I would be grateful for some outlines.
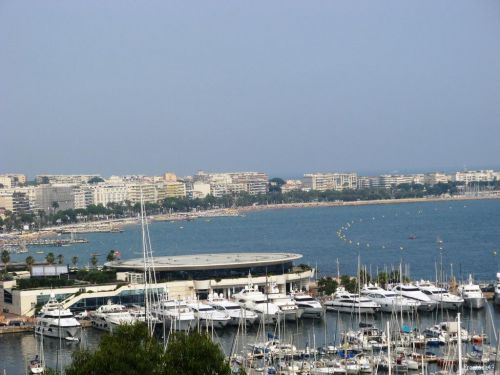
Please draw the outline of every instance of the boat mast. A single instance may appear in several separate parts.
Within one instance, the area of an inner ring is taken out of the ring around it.
[[[156,302],[155,293],[157,293],[156,282],[156,275],[149,231],[144,204],[144,200],[142,187],[141,185],[140,193],[141,223],[144,270],[144,292],[145,314],[145,318],[148,328],[149,334],[153,336],[155,323],[152,314],[152,305]],[[151,287],[152,284],[154,288]]]
[[[458,332],[458,375],[462,375],[462,348],[461,329],[461,313],[457,313]]]

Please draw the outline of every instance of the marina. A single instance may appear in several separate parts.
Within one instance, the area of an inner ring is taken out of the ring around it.
[[[337,225],[328,224],[336,228],[347,227],[346,222],[350,223],[351,227],[346,231],[354,244],[348,245],[345,240],[338,236],[334,228],[332,231],[338,242],[337,257],[331,260],[332,255],[324,256],[320,260],[319,273],[313,277],[312,282],[322,276],[333,275],[337,273],[337,259],[339,260],[342,275],[348,273],[355,276],[360,271],[355,271],[359,265],[358,255],[360,256],[363,264],[362,268],[374,277],[384,270],[403,270],[402,275],[415,280],[411,287],[429,291],[436,291],[438,296],[446,296],[439,288],[446,288],[446,292],[451,291],[453,296],[464,299],[463,305],[457,306],[440,304],[439,300],[435,301],[437,306],[432,309],[418,309],[418,302],[403,304],[404,298],[415,297],[412,290],[406,291],[411,295],[403,296],[403,290],[397,290],[398,282],[391,286],[387,285],[384,290],[394,307],[386,307],[382,312],[382,303],[375,301],[378,305],[373,312],[363,311],[355,306],[351,309],[325,311],[324,307],[320,308],[322,312],[315,316],[314,314],[307,316],[303,313],[297,319],[283,319],[278,307],[274,318],[264,315],[271,310],[262,311],[264,319],[257,319],[244,325],[244,329],[239,325],[225,323],[218,328],[211,324],[210,319],[198,322],[198,318],[194,316],[194,312],[188,305],[199,306],[201,301],[205,304],[213,303],[215,298],[208,293],[200,298],[200,302],[186,300],[182,303],[177,298],[172,296],[170,303],[174,311],[183,311],[195,319],[189,318],[191,322],[186,326],[188,330],[198,328],[212,332],[212,326],[214,339],[222,345],[227,355],[232,357],[235,363],[245,363],[245,367],[250,365],[248,373],[258,374],[263,373],[262,367],[269,371],[273,368],[279,373],[289,374],[296,373],[328,373],[336,368],[338,373],[342,373],[342,367],[347,374],[347,367],[349,363],[349,373],[361,373],[363,367],[366,374],[369,367],[380,372],[388,368],[387,350],[391,347],[392,355],[399,353],[394,359],[402,363],[394,363],[394,372],[401,370],[407,371],[418,362],[430,363],[426,367],[426,374],[436,372],[455,364],[454,354],[458,349],[456,345],[456,336],[445,335],[442,327],[448,327],[450,323],[445,323],[456,321],[458,313],[461,313],[461,325],[464,329],[463,348],[464,358],[471,362],[463,362],[470,367],[476,361],[478,356],[484,356],[480,366],[485,370],[489,370],[492,361],[485,362],[487,357],[492,357],[491,353],[496,347],[496,329],[499,325],[500,315],[492,300],[488,303],[484,297],[494,298],[494,292],[485,292],[483,296],[475,299],[473,295],[468,295],[469,290],[476,288],[482,293],[477,280],[482,284],[493,285],[484,290],[494,290],[496,271],[486,274],[483,265],[473,270],[466,269],[465,264],[466,252],[460,253],[460,247],[456,248],[457,253],[453,255],[445,251],[434,250],[433,260],[425,271],[419,269],[420,262],[415,262],[411,252],[401,254],[401,250],[385,250],[379,245],[378,263],[373,262],[373,255],[369,251],[375,249],[375,243],[384,241],[389,248],[389,241],[378,232],[379,228],[373,229],[371,239],[365,238],[361,239],[371,225],[382,219],[392,216],[395,221],[386,220],[386,224],[391,223],[393,233],[395,238],[399,237],[397,224],[405,227],[400,233],[407,232],[406,225],[419,226],[419,215],[427,211],[431,214],[440,213],[441,206],[408,206],[403,208],[385,207],[382,212],[377,212],[377,217],[373,212],[363,215],[358,208],[350,213],[357,215],[358,219],[348,220],[336,214]],[[310,235],[310,231],[318,228],[314,216],[307,218],[307,215],[316,213],[306,210],[291,210],[289,211],[276,211],[260,212],[245,217],[221,218],[207,222],[203,221],[184,223],[188,230],[194,234],[199,230],[204,233],[203,229],[210,226],[216,234],[219,227],[223,230],[228,225],[235,225],[235,230],[239,235],[245,226],[249,231],[254,230],[254,226],[264,224],[272,227],[274,222],[280,222],[284,219],[275,216],[288,216],[289,225],[293,226],[295,214],[301,216],[300,220],[305,226],[301,230]],[[97,330],[91,328],[82,330],[81,342],[76,346],[70,342],[64,343],[63,348],[58,349],[60,354],[65,352],[67,362],[71,351],[82,345],[96,345],[101,333]],[[273,304],[267,299],[269,295],[280,293],[273,293],[272,278],[277,276],[269,276],[259,280],[257,276],[252,276],[252,280],[256,281],[259,286],[258,290],[251,288],[251,285],[247,285],[246,290],[253,293],[260,292],[260,298],[264,297],[264,305]],[[156,246],[154,236],[159,234],[155,231],[162,228],[168,229],[173,238],[169,244],[173,249],[178,248],[180,237],[176,237],[177,228],[168,222],[151,224],[152,238],[153,247]],[[302,259],[295,262],[307,262],[316,270],[316,262],[307,259],[314,259],[313,254],[321,254],[321,250],[305,249]],[[363,296],[360,301],[369,296],[381,291],[381,287],[374,283],[361,286]],[[415,232],[419,233],[418,238],[411,240],[411,244],[429,238],[432,247],[436,248],[436,234],[426,234],[421,230]],[[463,261],[462,271],[455,261],[455,272],[446,270],[446,263],[455,256],[461,257]],[[217,298],[226,298],[234,303],[239,303],[238,294],[246,289],[241,286],[241,290],[217,296]],[[2,342],[13,340],[19,335],[27,337],[23,341],[30,341],[33,337],[31,333],[3,335]],[[370,331],[379,332],[379,336],[372,335],[373,340],[368,340],[369,346],[364,340],[364,332]],[[375,358],[372,353],[376,347],[382,350],[383,355],[377,358],[377,367],[373,367]],[[121,252],[129,255],[123,258],[130,260],[135,253],[128,253],[125,246],[117,246],[114,242],[112,247],[122,247]],[[455,242],[451,236],[445,237],[442,231],[438,236],[446,238],[443,247],[447,249],[448,243]],[[53,354],[46,346],[45,353],[47,364],[50,365]],[[484,343],[487,353],[483,355],[476,351],[479,343]],[[438,284],[429,280],[436,268],[438,269]],[[458,214],[447,206],[446,211],[449,220]],[[469,219],[474,222],[474,210],[469,210],[473,204],[468,203],[468,211]],[[167,327],[179,327],[178,320],[174,317]],[[352,358],[342,358],[344,352],[353,353],[357,351]],[[288,289],[284,297],[292,299],[294,293]],[[381,253],[392,256],[392,266],[390,258],[380,259]],[[452,289],[449,285],[453,277],[458,282]],[[163,328],[158,328],[158,339],[162,340]],[[224,241],[219,241],[221,237],[213,243],[218,243],[220,247],[224,248]],[[390,335],[385,334],[388,321],[390,325]],[[279,243],[288,241],[282,239],[267,240]],[[11,367],[3,365],[8,369],[7,373],[16,373]],[[416,218],[405,214],[411,210],[415,213]],[[199,257],[202,264],[203,255],[194,253],[193,257]],[[320,212],[324,209],[318,209],[321,216],[335,212]],[[164,320],[164,316],[156,315],[157,322]],[[109,237],[109,239],[118,238],[127,235],[127,230],[118,237]],[[321,303],[325,303],[330,297],[326,296],[321,299]],[[45,345],[50,345],[51,338],[45,338]],[[361,229],[362,224],[366,223],[362,231],[356,231],[356,226]],[[361,246],[361,243],[370,243],[371,247]],[[280,339],[269,339],[268,333]],[[356,292],[350,299],[360,298]],[[233,343],[237,336],[237,349],[235,349]],[[174,262],[171,266],[164,263],[163,267],[171,267],[178,262]],[[133,265],[133,262],[127,261],[123,265]],[[408,287],[409,280],[400,286]],[[248,355],[249,346],[255,348]],[[467,247],[471,244],[462,243],[462,247]],[[406,237],[397,241],[409,241]],[[260,351],[271,354],[259,355]],[[252,359],[252,365],[248,363],[248,358]],[[346,343],[349,343],[349,348],[346,352]],[[403,352],[405,358],[401,357],[399,352]],[[393,249],[400,244],[392,244]],[[441,266],[441,254],[443,258],[443,266]],[[306,298],[314,298],[305,293]],[[165,268],[165,271],[171,272],[170,268]],[[72,252],[72,247],[68,247],[68,251]],[[413,274],[417,275],[415,279],[411,278]],[[181,236],[186,236],[184,229]],[[394,260],[395,254],[400,259]],[[457,206],[454,210],[464,207]],[[163,262],[159,261],[160,269]],[[248,284],[247,276],[244,283]],[[242,330],[245,332],[243,341]],[[196,235],[191,239],[196,241]],[[246,244],[244,235],[242,241]],[[486,251],[491,255],[491,249]],[[127,308],[133,308],[131,303]],[[388,344],[389,338],[393,344]],[[406,222],[401,223],[402,217]],[[206,237],[210,243],[210,236]],[[484,263],[486,267],[492,265]],[[287,233],[278,231],[274,233]],[[240,224],[242,229],[237,229]],[[435,229],[432,225],[428,228]],[[480,280],[476,275],[481,275]],[[309,372],[304,372],[307,367]],[[381,210],[377,206],[376,211]],[[396,242],[393,238],[390,242]],[[175,249],[169,253],[175,253]],[[397,295],[391,297],[391,293]],[[105,234],[94,234],[96,236]],[[481,202],[477,202],[479,207]],[[356,244],[359,240],[360,245]],[[442,364],[441,368],[438,361]]]

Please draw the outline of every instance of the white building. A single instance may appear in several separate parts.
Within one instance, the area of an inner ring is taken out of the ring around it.
[[[454,178],[455,182],[463,182],[467,184],[475,182],[491,182],[495,180],[495,172],[492,170],[481,170],[477,171],[470,171],[456,172]]]
[[[193,177],[193,183],[198,182],[206,183],[210,185],[210,194],[216,197],[221,197],[227,194],[235,194],[243,192],[246,192],[252,195],[267,193],[268,181],[268,175],[260,172],[241,172],[219,173],[208,173],[200,171]]]
[[[75,209],[84,209],[88,207],[90,205],[94,203],[93,196],[93,192],[90,186],[86,185],[82,185],[80,186],[76,186],[74,189],[74,205]]]
[[[398,175],[392,174],[394,175],[383,175],[379,176],[379,186],[387,189],[392,187],[396,187],[401,184],[424,184],[425,176],[422,174]]]
[[[211,192],[211,188],[210,184],[199,181],[195,181],[197,182],[192,183],[192,190],[191,195],[192,199],[203,198],[207,197]]]
[[[91,186],[93,199],[93,204],[98,205],[100,204],[106,207],[108,203],[120,203],[125,202],[128,198],[128,191],[127,186],[123,183],[103,183]]]
[[[322,191],[331,190],[335,190],[339,191],[347,189],[357,189],[357,180],[358,178],[357,173],[312,173],[308,174],[304,174],[303,181],[304,187],[313,190]]]
[[[156,203],[157,201],[156,185],[153,183],[126,183],[127,191],[127,200],[134,204],[141,202],[141,194],[145,203]]]

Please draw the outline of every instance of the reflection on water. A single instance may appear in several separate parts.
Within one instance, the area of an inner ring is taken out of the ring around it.
[[[338,344],[341,332],[357,328],[359,317],[355,314],[342,314],[331,312],[327,312],[325,319],[302,319],[297,322],[284,322],[281,326],[282,332],[280,336],[282,340],[293,344],[302,350],[307,344],[311,347],[319,347],[329,344]],[[12,334],[0,336],[0,371],[4,369],[8,375],[25,374],[25,365],[37,352],[37,345],[40,339],[31,334]],[[64,366],[70,363],[72,352],[83,346],[90,348],[96,348],[103,332],[90,328],[82,331],[83,339],[81,343],[75,343],[53,338],[44,338],[44,344],[45,356],[48,366],[54,368]],[[265,330],[257,326],[252,326],[235,340],[237,331],[237,327],[227,327],[223,330],[213,331],[214,340],[220,343],[226,353],[230,352],[233,345],[236,352],[240,352],[245,343],[264,342],[267,338],[267,333],[277,334],[276,327],[268,325]],[[492,327],[498,328],[500,324],[500,311],[495,310],[490,303],[485,309],[477,311],[462,311],[462,318],[463,326],[471,333],[486,333],[495,345],[495,334]],[[404,317],[405,322],[423,329],[439,322],[456,319],[456,312],[439,311],[429,314],[416,316],[408,315]],[[378,314],[374,316],[363,316],[362,320],[373,324],[380,329],[384,328],[387,320],[392,318],[390,314]],[[490,311],[493,321],[490,317]]]

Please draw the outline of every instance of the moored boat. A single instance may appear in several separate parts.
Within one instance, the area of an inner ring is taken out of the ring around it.
[[[62,303],[58,302],[53,293],[49,300],[42,308],[35,320],[35,333],[48,337],[60,338],[70,340],[78,340],[81,330],[81,325],[69,309],[65,309]]]

